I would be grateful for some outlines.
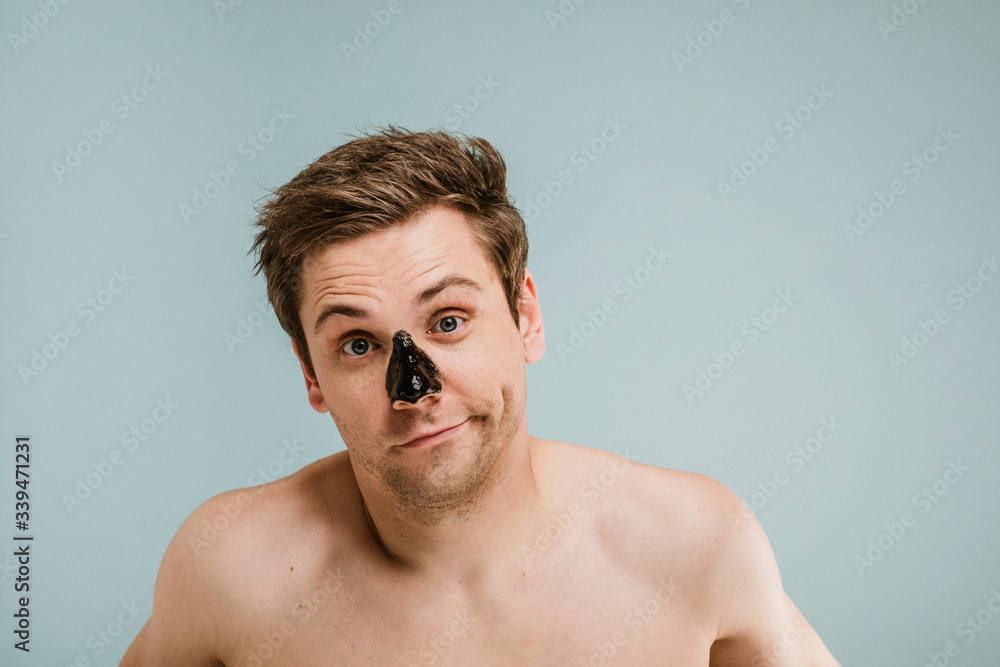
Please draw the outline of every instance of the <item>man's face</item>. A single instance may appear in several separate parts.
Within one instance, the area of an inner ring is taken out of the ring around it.
[[[474,238],[462,213],[439,206],[417,217],[363,237],[327,246],[303,262],[301,316],[315,372],[314,377],[303,367],[311,404],[320,412],[330,411],[354,463],[398,503],[423,508],[446,508],[472,499],[513,437],[528,439],[525,419],[526,363],[540,358],[544,343],[534,285],[528,272],[520,312],[520,327],[515,325],[494,268]],[[439,368],[442,392],[425,396],[415,403],[391,403],[384,384],[394,333],[405,330]]]

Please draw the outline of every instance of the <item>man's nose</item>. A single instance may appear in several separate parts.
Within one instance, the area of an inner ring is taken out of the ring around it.
[[[416,405],[425,399],[440,394],[442,386],[438,369],[430,357],[417,346],[407,332],[400,330],[393,335],[393,350],[389,360],[386,375],[386,388],[392,408],[404,409],[412,405]]]

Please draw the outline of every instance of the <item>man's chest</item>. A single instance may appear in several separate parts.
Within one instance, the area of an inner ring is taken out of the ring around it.
[[[226,661],[226,665],[403,665],[602,665],[615,663],[633,665],[708,665],[710,642],[695,624],[693,608],[674,581],[661,581],[649,586],[604,581],[597,585],[575,585],[555,581],[548,587],[535,587],[526,594],[480,598],[470,605],[432,599],[417,600],[385,590],[338,590],[288,609],[284,617],[272,617],[246,630]]]

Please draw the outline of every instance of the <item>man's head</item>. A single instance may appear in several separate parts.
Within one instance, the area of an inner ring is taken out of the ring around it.
[[[408,134],[391,130],[349,143],[323,157],[281,189],[263,209],[257,244],[272,303],[300,358],[312,406],[333,416],[359,474],[400,503],[434,512],[469,503],[515,436],[526,440],[524,364],[540,357],[545,345],[535,286],[525,265],[527,246],[523,222],[506,195],[504,162],[487,142],[477,139],[461,141],[442,133]],[[387,370],[402,341],[427,355],[444,388],[413,401],[389,401]]]
[[[251,251],[258,254],[256,269],[266,276],[268,295],[282,328],[289,334],[303,363],[312,372],[312,358],[299,315],[302,261],[332,243],[359,237],[405,221],[436,205],[446,205],[464,213],[481,248],[491,262],[504,291],[512,318],[518,323],[517,308],[527,260],[528,244],[524,222],[506,192],[506,168],[502,156],[483,138],[461,138],[442,132],[411,133],[393,127],[353,140],[320,157],[287,184],[277,189],[261,210],[256,226],[260,228]]]

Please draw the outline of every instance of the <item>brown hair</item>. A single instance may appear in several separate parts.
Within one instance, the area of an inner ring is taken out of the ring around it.
[[[500,153],[484,139],[439,132],[411,132],[391,126],[357,138],[321,156],[285,185],[271,192],[273,197],[258,209],[257,234],[250,253],[259,253],[254,273],[264,272],[269,299],[281,325],[294,342],[309,372],[314,372],[299,314],[302,260],[330,244],[382,230],[414,216],[435,205],[448,205],[464,213],[474,235],[495,268],[515,323],[519,324],[518,309],[528,250],[525,223],[506,191],[506,165]]]

